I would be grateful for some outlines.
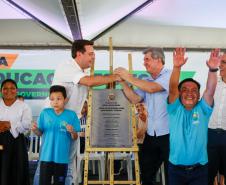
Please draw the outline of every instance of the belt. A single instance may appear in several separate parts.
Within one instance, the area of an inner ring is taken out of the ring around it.
[[[214,128],[209,128],[208,130],[210,134],[224,134],[225,135],[226,134],[226,130],[225,130],[221,128],[217,128],[213,129]]]
[[[226,131],[220,128],[216,128],[218,129],[213,129],[215,132],[220,133],[226,133]]]
[[[199,164],[189,165],[174,165],[175,167],[186,171],[190,171],[194,170],[203,166],[204,165],[202,165],[198,163]]]

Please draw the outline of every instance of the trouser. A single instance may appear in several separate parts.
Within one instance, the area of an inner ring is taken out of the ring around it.
[[[67,176],[66,178],[65,185],[73,185],[71,184],[75,182],[74,175],[75,171],[76,171],[74,163],[74,160],[76,160],[77,144],[77,140],[73,140],[71,144],[70,150],[70,154],[68,168]]]
[[[208,162],[209,160],[208,166],[209,170],[208,174],[208,183],[209,185],[213,185],[214,179],[217,174],[218,171],[221,171],[222,175],[224,175],[225,178],[226,176],[226,131],[222,129],[208,129]]]
[[[0,143],[4,145],[4,149],[0,151],[0,185],[29,185],[29,174],[28,161],[28,157],[27,146],[25,138],[23,134],[19,134],[17,138],[14,138],[11,133],[8,131],[0,134]]]
[[[139,162],[140,169],[141,167],[141,162],[142,154],[143,146],[143,142],[141,145],[139,142],[138,146],[139,150],[138,152]],[[141,172],[140,171],[140,173],[141,173]]]
[[[208,165],[202,165],[198,164],[187,166],[177,165],[173,165],[173,164],[169,162],[168,165],[168,170],[169,178],[168,176],[169,181],[169,185],[207,185],[208,183]]]
[[[74,165],[74,161],[76,156],[77,141],[75,140],[73,140],[71,145],[70,152],[69,162],[68,166],[67,175],[65,182],[65,185],[70,185],[74,184],[75,180],[73,177],[74,175],[75,170],[76,170]],[[40,163],[39,161],[37,167],[34,177],[33,185],[37,185],[39,184],[40,172]]]
[[[40,180],[39,184],[42,185],[52,185],[52,177],[53,179],[53,185],[65,185],[65,180],[67,173],[67,164],[62,164],[51,162],[45,162],[41,161],[40,166]]]
[[[140,153],[140,163],[141,175],[142,185],[154,185],[156,180],[156,174],[162,163],[163,162],[164,162],[165,178],[166,185],[168,184],[168,167],[167,167],[169,155],[169,134],[162,136],[150,136],[146,134]]]
[[[33,185],[39,185],[40,173],[40,162],[39,160],[37,166],[33,180]]]

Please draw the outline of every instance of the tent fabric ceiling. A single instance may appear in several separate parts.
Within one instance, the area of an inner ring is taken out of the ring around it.
[[[114,29],[113,29],[97,40],[95,42],[96,45],[100,47],[108,47],[108,38],[113,36],[113,45],[117,47],[121,48],[122,46],[126,48],[143,48],[152,46],[153,47],[157,47],[172,48],[180,46],[181,47],[202,49],[219,48],[226,48],[226,29],[216,28],[191,27],[161,25],[156,25],[145,23],[142,21],[137,21],[133,19],[126,22],[122,25],[120,25]],[[133,26],[136,25],[136,27]]]
[[[10,19],[12,20],[1,20],[1,28],[0,45],[4,46],[8,46],[12,44],[14,45],[12,46],[43,46],[41,45],[50,46],[61,46],[63,47],[71,45],[68,43],[63,39],[51,31],[44,27],[39,25],[39,26],[32,20],[26,20],[22,19],[18,20],[13,19],[15,20]]]
[[[212,1],[200,0],[192,0],[188,1],[184,0],[155,0],[151,1],[139,0],[116,0],[112,1],[100,0],[38,0],[23,0],[23,3],[19,0],[0,0],[0,6],[2,11],[0,15],[0,22],[1,26],[0,33],[0,47],[17,46],[45,46],[56,47],[58,46],[69,47],[75,36],[72,34],[76,31],[81,32],[83,38],[92,39],[101,34],[100,38],[95,40],[95,44],[100,47],[108,45],[108,36],[113,37],[113,44],[117,47],[145,47],[150,46],[173,47],[180,46],[192,48],[211,48],[215,47],[226,48],[226,24],[225,20],[226,16],[224,9],[226,2],[225,0]],[[64,6],[67,2],[73,5],[78,17],[77,18],[80,26],[74,26],[75,30],[71,29],[70,20],[67,10]],[[146,2],[149,2],[137,12],[130,14],[134,10]],[[122,21],[118,21],[128,15],[128,18]]]

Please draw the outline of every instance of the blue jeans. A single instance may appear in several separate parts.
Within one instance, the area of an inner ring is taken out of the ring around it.
[[[74,184],[75,179],[73,179],[73,175],[75,171],[76,170],[74,165],[74,161],[76,157],[77,147],[77,140],[73,140],[71,144],[70,151],[69,161],[67,175],[65,182],[65,185],[72,185],[73,182]]]
[[[170,185],[208,185],[208,165],[202,165],[192,168],[185,169],[182,167],[177,165],[173,165],[173,164],[169,162],[168,167],[168,172],[169,178],[168,176],[169,184]]]

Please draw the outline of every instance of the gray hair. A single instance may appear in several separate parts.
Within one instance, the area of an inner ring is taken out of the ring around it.
[[[154,48],[147,48],[147,49],[143,51],[143,54],[151,53],[151,57],[155,59],[160,58],[161,58],[163,66],[165,63],[165,57],[164,52],[162,48],[156,48],[152,47]]]

